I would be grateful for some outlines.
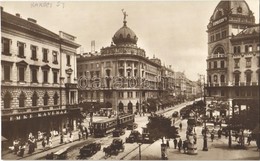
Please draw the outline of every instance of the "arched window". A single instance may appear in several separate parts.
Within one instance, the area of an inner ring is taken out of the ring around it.
[[[32,106],[37,106],[39,96],[38,98],[38,96],[36,92],[34,92],[32,96]]]
[[[214,75],[214,82],[217,83],[218,82],[218,78],[217,75]]]
[[[128,113],[131,113],[132,115],[133,111],[133,103],[132,105],[131,101],[129,101],[128,106]]]
[[[219,54],[217,55],[221,54],[224,54],[225,53],[223,48],[219,46],[220,47],[218,47],[214,50],[214,54]]]
[[[56,91],[53,97],[54,101],[54,105],[57,105],[58,103],[58,102],[59,97]]]
[[[225,75],[221,75],[221,79],[220,77],[221,81],[221,83],[224,83],[225,81]]]
[[[25,107],[25,104],[26,96],[24,92],[22,92],[19,97],[18,100],[19,98],[19,107]]]
[[[48,103],[49,97],[47,91],[44,95],[43,100],[44,104],[43,102],[43,105],[48,105]]]
[[[122,102],[120,101],[118,105],[120,113],[121,112],[123,112],[123,110],[124,106]]]
[[[8,109],[11,108],[11,103],[12,97],[10,92],[6,92],[6,94],[5,94],[3,99],[4,103],[4,109]]]

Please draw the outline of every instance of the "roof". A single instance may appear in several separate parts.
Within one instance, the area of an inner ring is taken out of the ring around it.
[[[260,32],[259,31],[259,26],[260,26],[258,23],[257,25],[247,28],[242,31],[235,36],[231,38],[233,39],[230,40],[239,40],[245,38],[259,37]]]
[[[37,24],[35,20],[35,22],[31,22],[27,20],[20,18],[22,17],[15,16],[6,12],[2,11],[1,15],[1,19],[2,25],[5,23],[13,25],[32,32],[44,35],[55,39],[59,39],[59,35],[54,33],[47,29]]]

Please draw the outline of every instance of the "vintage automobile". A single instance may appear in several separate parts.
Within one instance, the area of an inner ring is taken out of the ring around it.
[[[139,131],[135,130],[132,130],[129,136],[130,137],[126,137],[126,143],[142,142],[142,136]]]
[[[121,128],[117,128],[112,132],[114,138],[115,137],[119,137],[120,135],[124,135],[125,133],[125,129]]]
[[[127,125],[127,130],[133,130],[137,128],[138,126],[138,124],[134,122],[132,123]]]
[[[66,148],[63,148],[58,151],[54,153],[53,152],[46,155],[46,159],[49,160],[66,160],[67,158],[67,154],[69,147],[64,147]]]
[[[109,147],[104,147],[103,150],[105,152],[105,156],[111,156],[113,154],[117,155],[120,150],[124,151],[125,147],[124,146],[123,140],[119,138],[118,139],[114,139],[111,144],[112,145],[107,146]]]
[[[91,156],[101,149],[101,144],[99,143],[95,143],[96,142],[83,146],[80,150],[80,156],[83,157],[87,157]]]

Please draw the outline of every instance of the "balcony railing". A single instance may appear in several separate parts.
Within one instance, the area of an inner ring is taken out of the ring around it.
[[[232,86],[257,86],[259,85],[258,82],[230,82],[226,83],[222,82],[218,82],[214,83],[210,83],[206,84],[206,87],[217,87]]]
[[[228,56],[224,54],[212,54],[208,56],[208,59],[215,58],[224,58]]]

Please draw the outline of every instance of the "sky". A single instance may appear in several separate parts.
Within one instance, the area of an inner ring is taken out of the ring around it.
[[[119,28],[123,27],[123,16],[122,9],[127,12],[127,26],[134,31],[138,38],[137,46],[145,50],[146,54],[149,58],[155,57],[161,59],[162,65],[172,65],[173,71],[184,71],[187,78],[194,81],[199,79],[199,74],[206,74],[206,59],[208,54],[207,39],[207,25],[214,10],[220,0],[193,0],[187,1],[174,0],[170,1],[94,1],[47,1],[43,2],[37,1],[18,2],[10,1],[0,2],[5,11],[14,15],[18,12],[24,20],[30,17],[36,20],[38,24],[58,34],[59,31],[63,31],[77,37],[76,42],[82,46],[80,51],[91,52],[91,41],[95,39],[95,48],[98,52],[103,47],[110,46],[113,36]],[[253,12],[256,18],[256,23],[259,23],[259,4],[258,0],[246,0],[250,8]]]

